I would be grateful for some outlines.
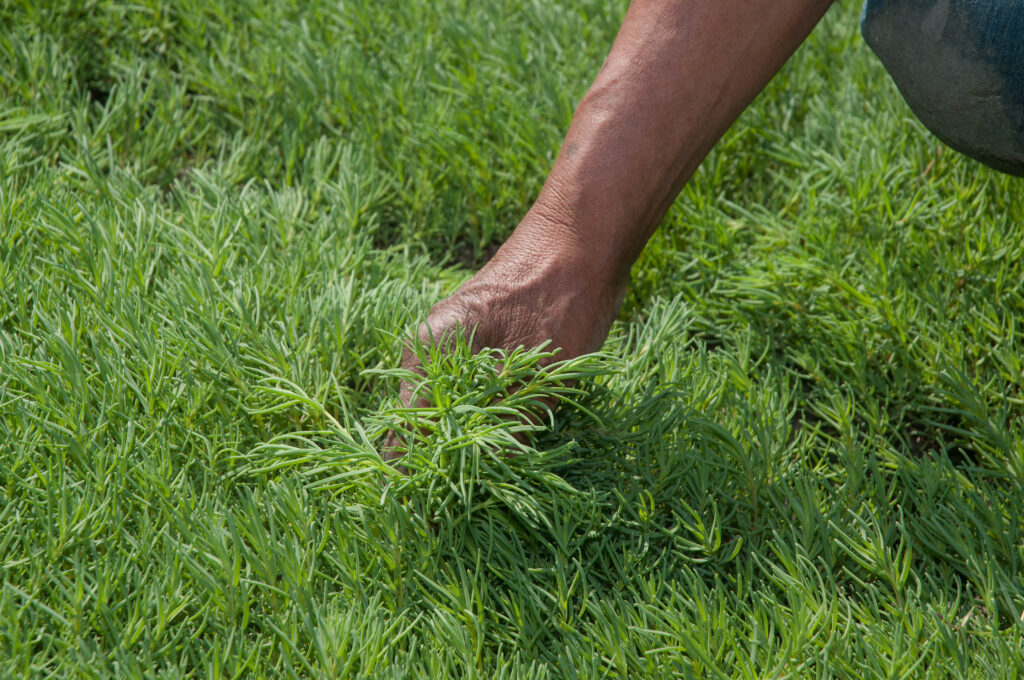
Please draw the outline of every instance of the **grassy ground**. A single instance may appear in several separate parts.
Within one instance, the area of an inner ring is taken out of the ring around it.
[[[464,352],[431,364],[437,409],[413,414],[397,407],[398,359],[404,330],[464,278],[512,228],[541,184],[573,109],[613,38],[625,2],[177,0],[62,2],[0,4],[0,481],[0,678],[203,677],[626,677],[1017,678],[1024,672],[1024,327],[1024,185],[945,151],[912,117],[857,34],[855,2],[842,2],[706,161],[637,265],[630,294],[603,353],[536,374],[537,352],[469,357]],[[551,427],[510,458],[515,418],[543,394],[564,398]],[[376,451],[388,427],[416,429],[407,479],[383,466]]]

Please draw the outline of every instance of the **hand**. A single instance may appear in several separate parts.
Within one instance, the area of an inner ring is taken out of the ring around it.
[[[529,216],[496,254],[494,258],[450,297],[435,305],[418,331],[419,342],[444,346],[458,333],[472,334],[473,352],[485,348],[513,349],[520,346],[536,347],[550,340],[552,349],[559,349],[555,360],[567,359],[598,350],[603,343],[625,292],[625,282],[609,281],[575,240],[566,236],[552,238],[559,228]],[[405,448],[392,432],[385,446],[385,459],[391,460],[402,456]],[[407,347],[403,353],[403,368],[414,371],[420,367],[416,352]],[[412,385],[403,382],[400,398],[407,407],[413,400]],[[418,405],[429,406],[421,396]]]

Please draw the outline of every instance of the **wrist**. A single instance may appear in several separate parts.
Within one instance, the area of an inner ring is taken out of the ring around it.
[[[632,260],[614,241],[616,230],[595,220],[584,222],[567,211],[548,208],[539,200],[530,210],[495,257],[518,262],[586,287],[616,290],[626,287]]]

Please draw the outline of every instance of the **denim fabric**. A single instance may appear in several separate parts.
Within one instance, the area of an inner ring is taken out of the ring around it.
[[[952,147],[1002,171],[1024,176],[1024,0],[866,0],[862,18],[862,31],[867,42],[880,58],[915,114],[942,140]]]

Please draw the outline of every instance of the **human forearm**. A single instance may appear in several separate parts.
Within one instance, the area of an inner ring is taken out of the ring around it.
[[[832,0],[634,0],[607,60],[577,110],[558,158],[536,203],[504,250],[543,244],[566,258],[572,250],[615,283],[625,282],[630,267],[678,193],[714,144],[793,52],[828,8]]]

